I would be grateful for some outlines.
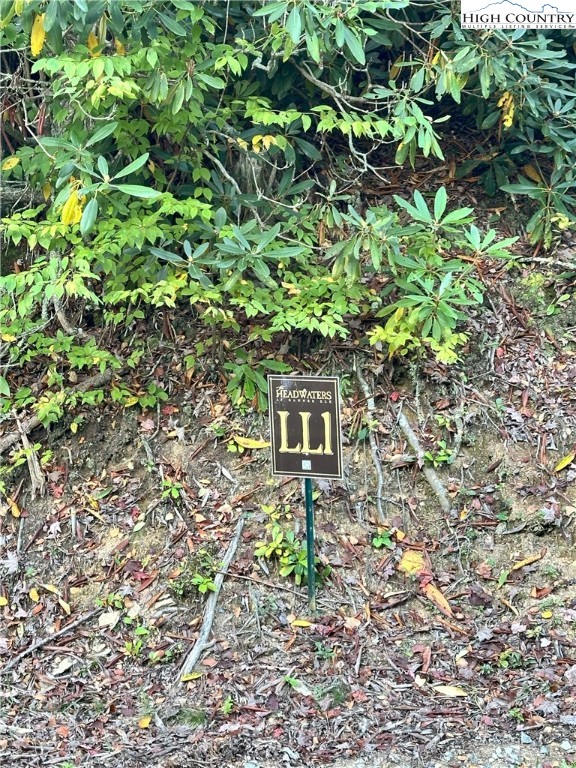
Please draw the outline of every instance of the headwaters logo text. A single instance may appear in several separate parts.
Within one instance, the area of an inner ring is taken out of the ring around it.
[[[576,5],[573,0],[560,0],[559,7],[533,0],[524,0],[520,3],[503,0],[499,2],[490,2],[490,0],[461,0],[461,24],[462,28],[477,29],[576,29]],[[574,6],[568,9],[568,5]]]

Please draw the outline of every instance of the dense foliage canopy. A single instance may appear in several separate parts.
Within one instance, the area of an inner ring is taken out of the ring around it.
[[[444,147],[456,137],[465,145],[465,161],[450,161],[453,176],[482,175],[486,191],[527,195],[535,204],[528,229],[533,241],[551,245],[555,232],[572,220],[576,97],[573,31],[473,31],[459,28],[459,3],[442,0],[282,0],[275,2],[219,0],[1,0],[3,247],[5,259],[0,295],[3,352],[9,363],[0,382],[6,408],[33,406],[45,422],[58,418],[71,396],[64,384],[66,371],[80,368],[107,370],[136,364],[142,352],[135,348],[120,359],[83,328],[83,319],[125,330],[160,307],[187,307],[197,322],[213,327],[216,334],[246,327],[253,341],[292,331],[346,336],[351,315],[370,320],[366,339],[395,353],[427,346],[449,362],[464,338],[457,328],[467,306],[482,301],[481,284],[472,272],[475,258],[504,258],[513,240],[503,241],[474,225],[471,207],[454,209],[443,186],[428,200],[419,192],[395,197],[396,207],[368,206],[363,192],[369,183],[384,192],[396,167],[422,162],[445,164]],[[244,385],[233,387],[234,397],[263,403],[261,370],[282,365],[273,359],[257,370],[245,358]],[[19,385],[13,369],[38,362],[48,366],[43,400]],[[161,396],[155,383],[138,401],[147,406]],[[135,401],[133,393],[119,385],[112,392],[119,402]]]

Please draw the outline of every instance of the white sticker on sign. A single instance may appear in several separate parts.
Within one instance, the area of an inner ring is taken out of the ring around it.
[[[558,0],[552,5],[541,0],[461,0],[461,27],[471,29],[574,29],[576,25],[576,15],[573,3],[568,0]]]
[[[312,469],[311,462],[310,460],[303,460],[302,463],[302,470],[306,470],[309,471]]]

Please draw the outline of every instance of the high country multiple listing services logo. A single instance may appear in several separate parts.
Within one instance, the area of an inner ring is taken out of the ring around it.
[[[461,0],[461,24],[462,28],[478,29],[576,29],[576,0],[557,0],[558,5],[552,5],[536,0],[524,0],[520,3],[503,0],[499,2],[491,2],[487,0]]]

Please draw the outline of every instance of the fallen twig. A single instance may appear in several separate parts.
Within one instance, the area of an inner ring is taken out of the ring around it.
[[[5,667],[0,672],[2,674],[7,672],[14,668],[24,658],[63,635],[69,632],[101,612],[103,608],[97,608],[80,617],[76,620],[67,625],[57,632],[30,646],[23,651],[7,663]]]
[[[226,574],[234,556],[240,540],[244,524],[244,516],[242,515],[239,519],[232,539],[229,545],[222,563],[221,569],[216,575],[214,581],[215,589],[211,592],[207,600],[202,624],[198,638],[183,663],[179,675],[180,679],[191,672],[195,666],[206,645],[212,626],[218,597]]]
[[[419,442],[418,438],[403,413],[399,413],[397,419],[398,424],[405,436],[411,448],[416,452],[418,459],[422,466],[422,471],[427,481],[436,495],[443,511],[448,514],[451,512],[452,506],[446,490],[438,477],[434,469],[425,463],[425,453]]]
[[[59,323],[67,335],[80,338],[86,338],[88,334],[81,328],[74,328],[70,323],[65,313],[61,300],[54,296],[53,295],[52,300],[55,313]]]
[[[379,521],[384,524],[385,518],[382,503],[382,497],[384,485],[384,479],[381,466],[381,460],[378,447],[374,433],[369,424],[368,427],[368,435],[373,462],[375,469],[377,478],[376,501],[376,505]],[[374,421],[375,404],[374,397],[370,392],[368,385],[355,358],[354,363],[357,378],[365,398],[370,421]]]
[[[465,420],[461,413],[460,413],[455,416],[455,421],[457,429],[456,435],[454,439],[452,451],[450,458],[448,462],[449,465],[453,464],[456,460],[460,451],[461,446],[462,442],[465,423]]]
[[[17,426],[19,436],[22,442],[22,446],[26,452],[26,457],[31,483],[31,493],[33,500],[37,495],[42,496],[44,495],[46,483],[38,458],[34,449],[29,442],[27,435],[23,428],[22,424],[15,409],[13,409],[13,416]]]
[[[22,434],[28,434],[41,425],[41,421],[35,415],[27,420],[22,422],[20,429],[3,436],[0,440],[0,456],[7,450],[11,448],[21,440]],[[109,382],[112,376],[112,371],[105,371],[105,372],[85,379],[75,387],[73,391],[85,391],[92,387],[98,387]]]

